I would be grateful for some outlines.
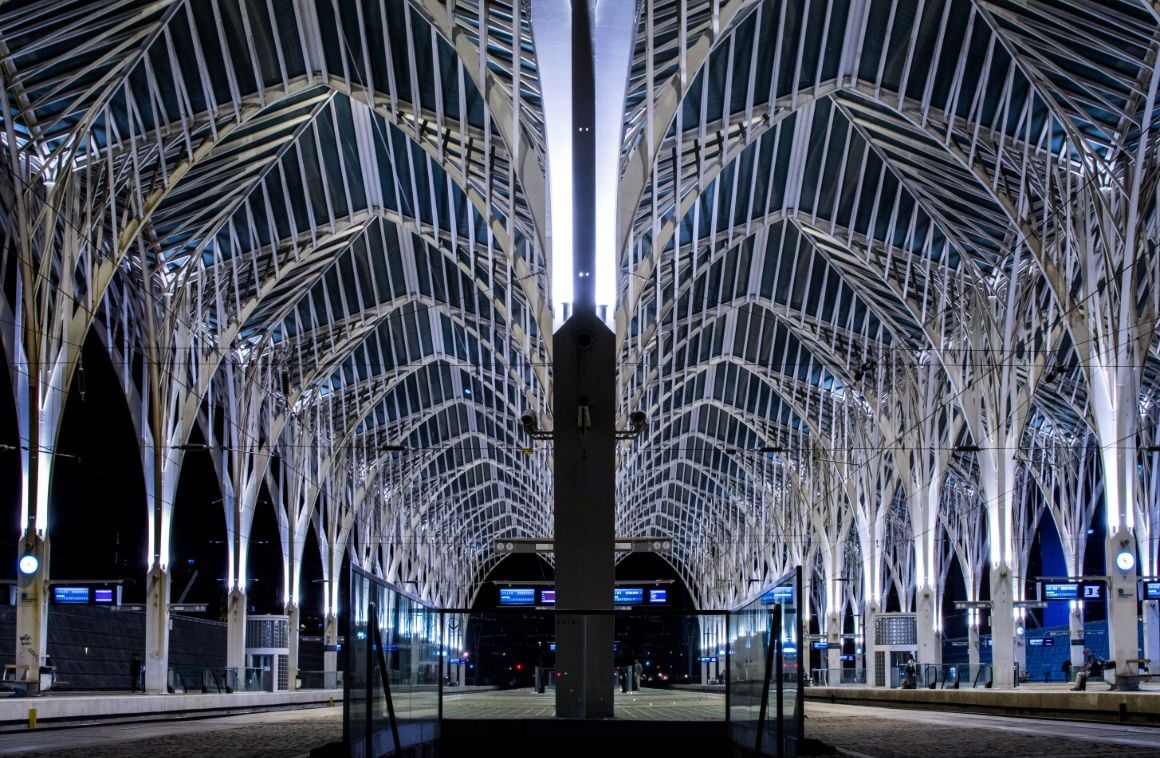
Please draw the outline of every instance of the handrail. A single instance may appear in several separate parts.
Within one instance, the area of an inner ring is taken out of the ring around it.
[[[368,606],[369,621],[368,626],[371,633],[368,640],[372,650],[376,650],[382,684],[385,695],[388,713],[388,718],[394,745],[394,752],[399,753],[401,749],[401,745],[397,719],[393,703],[386,661],[375,603],[371,602]],[[373,743],[373,717],[372,713],[373,703],[373,678],[369,669],[367,675],[367,749],[370,750]],[[368,669],[372,667],[373,662],[368,654]]]

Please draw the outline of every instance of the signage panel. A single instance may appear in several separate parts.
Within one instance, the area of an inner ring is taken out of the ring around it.
[[[663,604],[667,603],[667,589],[661,588],[650,588],[649,593],[649,604]]]

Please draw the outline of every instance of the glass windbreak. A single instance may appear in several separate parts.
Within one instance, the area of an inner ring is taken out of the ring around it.
[[[795,756],[803,725],[803,672],[799,657],[801,634],[799,606],[801,594],[800,569],[792,572],[770,586],[746,603],[728,614],[727,633],[729,719],[731,738],[736,744],[764,755]]]
[[[440,612],[352,567],[351,578],[351,601],[346,638],[347,672],[345,679],[345,727],[351,756],[379,756],[404,748],[434,741],[437,737],[441,641]]]
[[[724,656],[716,656],[717,645],[723,644],[724,614],[622,610],[597,612],[558,611],[547,607],[483,611],[445,611],[445,629],[458,635],[444,647],[459,651],[449,659],[441,711],[445,719],[550,719],[562,714],[557,709],[557,685],[569,681],[570,673],[565,670],[567,634],[557,635],[557,625],[566,621],[609,636],[610,648],[606,659],[592,663],[597,671],[604,670],[602,686],[610,699],[612,718],[630,720],[697,720],[722,721],[725,717]]]

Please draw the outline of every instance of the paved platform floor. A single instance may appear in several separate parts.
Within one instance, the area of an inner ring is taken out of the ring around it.
[[[688,721],[723,720],[725,701],[723,693],[708,693],[644,688],[636,693],[615,692],[614,709],[617,718],[632,720],[673,720]],[[520,689],[445,696],[444,702],[444,717],[466,719],[528,719],[551,718],[555,717],[555,695],[551,689],[540,695],[529,689]]]
[[[991,758],[997,756],[1109,756],[1160,756],[1160,727],[1102,724],[817,703],[807,703],[806,735],[837,747],[840,755],[882,758]],[[275,712],[163,723],[107,725],[0,735],[0,754],[26,758],[143,758],[157,756],[168,758],[296,758],[341,737],[341,707]],[[699,719],[723,712],[723,704],[700,701],[685,693],[646,690],[635,696],[618,694],[618,711],[626,719],[658,717]],[[548,706],[543,698],[527,691],[492,692],[471,705],[463,695],[453,707],[492,707],[490,718],[534,718]],[[668,709],[684,708],[685,717]]]
[[[171,722],[105,725],[14,733],[0,735],[0,755],[27,758],[202,758],[291,758],[306,755],[311,749],[342,739],[342,708],[337,706],[303,710],[257,713],[234,716]]]
[[[1160,756],[1160,727],[1085,723],[931,711],[893,709],[806,702],[806,734],[852,755],[879,758],[989,758],[995,756],[1125,756]]]

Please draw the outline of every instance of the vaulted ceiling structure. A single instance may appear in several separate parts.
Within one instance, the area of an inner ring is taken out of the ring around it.
[[[914,502],[920,491],[967,487],[990,515],[992,560],[1007,561],[1016,461],[1041,442],[1087,440],[1147,457],[1160,400],[1157,107],[1160,49],[1157,7],[1143,0],[704,0],[644,0],[638,10],[624,104],[616,226],[619,412],[645,411],[648,431],[620,449],[617,533],[673,537],[671,560],[703,607],[728,605],[792,564],[831,561],[900,503],[908,540],[959,518]],[[3,135],[4,343],[16,386],[40,398],[21,426],[51,450],[81,345],[94,330],[113,356],[138,429],[150,503],[150,553],[162,560],[181,463],[200,425],[223,484],[233,581],[245,580],[247,539],[263,483],[275,496],[293,596],[306,530],[317,532],[329,573],[343,554],[441,604],[464,606],[497,558],[496,540],[552,533],[552,451],[521,436],[521,413],[552,419],[552,233],[545,113],[529,3],[516,0],[13,0],[0,6]],[[1155,521],[1155,482],[1141,486],[1136,530]],[[31,453],[23,465],[47,479],[52,455]],[[24,515],[46,512],[47,495],[27,496]],[[927,570],[922,545],[912,545],[917,573]]]

